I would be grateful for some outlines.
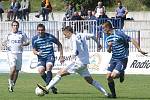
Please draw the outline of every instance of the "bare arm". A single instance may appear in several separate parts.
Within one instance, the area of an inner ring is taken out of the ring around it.
[[[138,50],[138,52],[139,52],[144,55],[148,54],[147,53],[147,52],[142,51],[137,42],[135,39],[131,39],[131,41],[133,44]]]
[[[107,52],[111,53],[112,49],[112,42],[109,42],[108,45]]]
[[[90,37],[97,43],[98,49],[99,51],[102,47],[102,45],[100,44],[95,36],[92,36],[94,37]]]
[[[63,52],[62,44],[58,41],[57,40],[58,50],[60,53],[60,58],[59,56],[60,62],[61,63],[65,62],[64,61]]]
[[[33,49],[33,53],[36,55],[40,55],[42,53],[35,50],[37,49]]]

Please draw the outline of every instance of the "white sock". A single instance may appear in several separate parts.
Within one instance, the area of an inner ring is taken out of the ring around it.
[[[47,90],[50,90],[51,88],[52,87],[56,84],[61,80],[61,76],[60,75],[56,75],[50,82],[46,87]]]
[[[15,85],[13,81],[14,80],[8,79],[8,82],[10,86],[14,86]]]
[[[106,96],[108,95],[108,94],[101,84],[98,82],[94,80],[93,79],[92,85],[101,92]]]

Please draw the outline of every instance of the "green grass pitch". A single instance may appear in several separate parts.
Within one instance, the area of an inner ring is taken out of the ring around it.
[[[8,84],[7,82],[8,78],[8,74],[0,74],[0,100],[111,100],[107,98],[106,98],[97,90],[93,87],[86,83],[83,79],[83,78],[78,75],[72,75],[64,77],[62,79],[56,86],[58,89],[58,94],[53,94],[51,93],[42,97],[39,97],[35,95],[34,91],[37,83],[39,83],[44,84],[39,74],[31,74],[21,73],[18,78],[15,89],[13,93],[9,93],[7,89]],[[148,75],[126,75],[126,78],[124,83],[120,83],[119,80],[115,80],[116,85],[117,97],[118,97],[117,100],[150,100],[150,79]],[[107,82],[104,75],[92,75],[94,79],[98,80],[105,88],[108,92],[109,90],[107,84]]]

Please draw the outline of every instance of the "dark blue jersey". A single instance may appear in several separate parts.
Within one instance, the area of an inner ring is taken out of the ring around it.
[[[39,35],[34,36],[32,39],[32,45],[33,49],[35,49],[37,51],[43,53],[39,56],[37,57],[39,58],[45,58],[49,55],[53,55],[52,56],[54,55],[53,43],[57,44],[58,43],[58,39],[53,36],[53,35],[47,33],[46,32],[44,37],[40,37]]]
[[[116,60],[119,59],[124,59],[128,57],[129,53],[129,42],[131,41],[131,37],[127,36],[123,31],[119,30],[114,30],[113,33],[114,34],[112,34],[106,38],[106,43],[112,42],[112,59]]]

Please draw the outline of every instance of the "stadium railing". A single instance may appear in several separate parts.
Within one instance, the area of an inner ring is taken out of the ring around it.
[[[111,21],[114,28],[117,29],[121,29],[121,19],[119,18],[99,18],[97,21],[98,26],[106,22],[107,21]]]
[[[37,21],[39,22],[31,21],[26,22],[22,21],[20,22],[20,26],[19,30],[20,30],[26,33],[30,40],[31,40],[33,36],[37,34],[36,32],[37,24],[42,23],[44,24],[46,28],[46,32],[50,33],[57,37],[63,45],[64,51],[67,51],[71,49],[72,48],[69,48],[71,44],[70,45],[70,40],[64,38],[64,37],[62,33],[62,28],[69,25],[73,27],[74,32],[78,33],[79,32],[83,33],[84,32],[93,34],[97,37],[99,38],[99,42],[103,45],[102,52],[106,52],[105,39],[106,36],[105,36],[103,32],[101,37],[98,36],[98,27],[101,27],[97,25],[97,21],[93,20],[81,20],[79,21]],[[0,46],[1,51],[6,51],[6,43],[5,43],[7,36],[11,31],[11,27],[10,23],[12,22],[1,22],[0,33]],[[140,32],[136,30],[124,30],[126,34],[130,35],[131,37],[136,39],[140,44]],[[91,52],[96,52],[97,50],[97,45],[93,40],[89,40],[88,43],[90,53]],[[31,45],[24,48],[25,51],[31,51],[32,49]],[[133,47],[131,44],[130,49],[130,51],[135,51],[134,45]],[[54,50],[57,51],[57,46],[54,45]]]

